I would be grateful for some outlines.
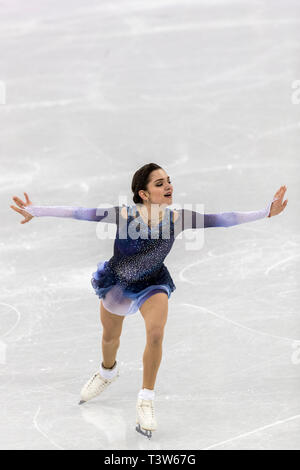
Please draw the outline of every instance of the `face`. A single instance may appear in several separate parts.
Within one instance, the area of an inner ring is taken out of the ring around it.
[[[171,183],[171,179],[163,169],[158,169],[151,172],[149,182],[147,186],[147,190],[143,191],[143,190],[139,191],[140,196],[146,204],[150,203],[151,204],[168,205],[172,204],[173,187]],[[168,194],[171,196],[166,196]]]

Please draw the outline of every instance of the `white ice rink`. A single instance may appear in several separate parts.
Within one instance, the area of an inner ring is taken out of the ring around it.
[[[300,1],[188,0],[0,0],[0,78],[2,93],[0,108],[1,283],[0,288],[0,449],[300,449],[300,372],[299,251],[300,45]],[[178,239],[165,261],[177,288],[170,298],[162,361],[155,386],[158,428],[150,442],[135,432],[135,401],[142,382],[142,359],[145,343],[145,326],[140,311],[125,320],[118,357],[122,375],[100,398],[78,407],[80,389],[98,367],[101,356],[100,302],[89,282],[98,262],[112,257],[113,239],[98,240],[95,222],[43,217],[21,226],[22,217],[10,208],[13,196],[22,197],[25,190],[34,204],[97,207],[100,203],[116,204],[123,195],[131,205],[130,181],[136,169],[148,162],[158,163],[170,174],[174,189],[174,204],[203,204],[206,212],[263,209],[281,185],[287,185],[288,207],[279,216],[228,228],[206,228],[203,249],[186,250],[186,239]]]

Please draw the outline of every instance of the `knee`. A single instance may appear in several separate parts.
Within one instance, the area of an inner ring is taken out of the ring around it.
[[[116,343],[120,341],[120,335],[113,334],[109,332],[103,332],[102,339],[103,342],[106,343]]]
[[[164,331],[163,328],[159,328],[161,327],[157,328],[152,328],[151,330],[147,331],[147,340],[148,344],[153,345],[159,345],[162,343],[164,335]]]

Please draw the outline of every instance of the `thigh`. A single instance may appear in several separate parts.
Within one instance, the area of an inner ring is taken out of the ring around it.
[[[102,300],[100,300],[100,314],[101,322],[103,326],[103,332],[113,338],[114,337],[118,337],[121,335],[123,323],[125,317],[120,315],[114,314],[107,310],[104,306]]]
[[[157,328],[161,328],[163,329],[166,323],[168,314],[168,296],[166,292],[160,292],[154,294],[150,297],[140,306],[140,310],[145,322],[146,330],[149,330]]]
[[[102,301],[104,308],[109,312],[113,314],[122,316],[126,316],[131,307],[133,300],[123,295],[123,290],[120,286],[116,284],[108,291]]]

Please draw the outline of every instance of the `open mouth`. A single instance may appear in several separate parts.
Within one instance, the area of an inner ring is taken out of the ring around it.
[[[172,193],[167,193],[165,196],[165,197],[170,198],[172,197]]]

